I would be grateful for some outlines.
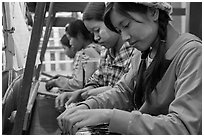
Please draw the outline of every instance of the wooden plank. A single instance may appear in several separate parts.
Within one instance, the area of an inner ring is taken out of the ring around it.
[[[55,6],[56,12],[83,12],[83,11],[87,4],[87,2],[56,2],[56,8]]]
[[[45,3],[39,2],[37,5],[36,11],[33,28],[30,41],[26,63],[24,74],[23,76],[23,80],[21,88],[21,93],[17,98],[17,112],[16,117],[14,122],[14,126],[12,132],[12,134],[17,135],[23,134],[23,126],[26,109],[30,92],[30,90],[32,82],[34,68],[37,54],[40,40],[43,26],[43,22],[45,15]]]
[[[14,43],[11,33],[14,31],[10,31],[8,30],[12,30],[13,27],[11,26],[10,13],[11,11],[10,10],[9,3],[7,2],[3,2],[2,5],[2,9],[3,17],[2,15],[3,22],[3,26],[4,34],[3,32],[4,37],[5,51],[6,66],[6,70],[10,70],[13,69],[13,56],[15,55],[14,50]]]
[[[73,21],[77,19],[73,17],[56,17],[53,25],[55,27],[65,27],[65,25],[66,25],[72,21]]]
[[[51,2],[49,7],[49,11],[48,20],[46,26],[46,28],[44,36],[43,43],[41,48],[40,57],[40,61],[41,63],[39,64],[37,69],[36,72],[35,80],[38,80],[39,78],[41,69],[42,63],[44,59],[44,55],[46,51],[47,47],[47,44],[49,40],[50,34],[52,29],[53,23],[55,19],[55,13],[56,13],[54,8],[54,4],[55,3]]]
[[[86,6],[88,2],[55,2],[55,6],[56,12],[83,12],[83,11]],[[28,8],[30,12],[34,12],[36,7],[36,2],[29,2],[27,3],[28,7]],[[47,2],[46,5],[47,5],[46,7],[46,11],[50,10],[49,9],[49,2]]]

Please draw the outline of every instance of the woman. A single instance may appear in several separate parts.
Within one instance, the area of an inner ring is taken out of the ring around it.
[[[72,52],[75,52],[76,54],[74,61],[72,78],[60,77],[56,77],[47,82],[46,87],[46,89],[50,90],[54,87],[58,87],[67,90],[62,90],[64,91],[68,91],[70,92],[83,88],[84,84],[97,68],[98,64],[98,60],[100,59],[100,55],[95,48],[97,46],[96,45],[93,41],[93,34],[90,33],[86,28],[82,20],[76,20],[72,22],[67,26],[66,31],[68,34],[70,42]]]
[[[84,23],[88,30],[94,34],[94,38],[98,43],[106,48],[101,54],[100,64],[99,65],[99,69],[95,71],[95,72],[86,84],[84,89],[78,90],[72,93],[64,93],[60,95],[56,98],[56,108],[60,108],[64,106],[64,102],[68,99],[67,105],[71,103],[72,102],[76,102],[86,98],[91,95],[96,95],[107,90],[112,88],[115,84],[123,75],[129,71],[132,56],[135,55],[135,51],[133,47],[131,47],[128,43],[124,43],[120,35],[116,33],[109,30],[105,25],[103,21],[103,15],[105,11],[105,3],[101,2],[92,2],[87,5],[83,13],[83,19]]]
[[[75,62],[76,61],[75,56],[77,51],[70,45],[69,40],[67,36],[67,34],[64,34],[60,40],[60,42],[64,50],[64,53],[70,58],[75,60],[73,61],[72,65],[72,67]],[[46,87],[47,90],[51,90],[52,89],[55,82],[56,81],[52,79],[56,79],[60,77],[65,77],[70,79],[73,78],[73,77],[69,75],[66,76],[58,74],[54,76],[47,82]]]
[[[74,58],[76,54],[76,51],[74,51],[72,46],[71,46],[68,38],[66,34],[64,34],[60,40],[60,42],[63,48],[66,55],[70,58]]]
[[[195,36],[188,33],[182,34],[180,35],[169,23],[172,8],[168,3],[158,2],[142,2],[138,3],[110,3],[108,4],[105,16],[105,24],[112,30],[114,30],[121,34],[124,40],[128,41],[131,45],[147,55],[148,60],[152,60],[145,72],[142,78],[138,78],[140,73],[136,65],[136,76],[128,75],[124,76],[114,89],[108,92],[104,92],[96,97],[89,98],[78,106],[67,110],[58,117],[58,122],[61,128],[68,132],[72,132],[84,126],[91,125],[96,125],[100,123],[109,123],[109,129],[111,132],[115,132],[123,134],[202,134],[202,79],[201,72],[202,60],[201,56],[202,48],[201,41]],[[146,59],[143,53],[141,62]],[[138,83],[143,86],[138,88]],[[88,111],[88,107],[94,109]],[[108,108],[106,109],[96,109],[98,108]],[[134,85],[130,83],[134,81]],[[131,80],[135,78],[136,80]]]

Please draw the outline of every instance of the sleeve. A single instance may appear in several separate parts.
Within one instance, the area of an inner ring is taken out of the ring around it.
[[[142,54],[137,54],[135,55],[134,55],[131,61],[132,63],[130,70],[119,80],[113,88],[98,95],[94,97],[95,96],[90,97],[85,101],[90,107],[91,108],[95,109],[96,108],[108,108],[113,109],[111,108],[116,108],[129,111],[133,109],[132,100],[133,87],[134,87],[133,79],[137,73],[138,67],[139,67],[140,55]]]
[[[99,53],[93,48],[91,47],[89,48],[88,48],[84,50],[85,56],[83,56],[83,64],[85,72],[85,81],[87,81],[98,68],[100,57]]]
[[[99,69],[96,70],[88,80],[85,86],[85,87],[92,86],[96,88],[101,86],[100,81],[102,81],[102,77],[101,79],[102,75],[100,73],[100,66]]]
[[[73,75],[72,73],[73,78],[76,77],[79,79],[81,79],[81,82],[83,78],[82,77],[82,69],[81,65],[82,67],[81,59],[82,61],[82,56],[83,52],[82,51],[78,51],[75,56],[74,62],[73,65]]]
[[[101,57],[99,66],[98,68],[92,75],[88,80],[85,86],[85,87],[90,86],[99,87],[104,86],[103,73],[103,68],[105,64],[106,54],[107,54],[107,50],[105,50],[105,52],[104,50],[102,54],[101,52]]]
[[[84,65],[85,73],[85,80],[90,77],[97,68],[97,62],[86,62],[86,60],[89,60],[91,58],[98,58],[99,60],[100,55],[92,48],[88,48],[82,51],[78,52],[76,59],[76,63],[75,64],[76,66],[74,72],[73,78],[67,78],[61,77],[57,79],[58,86],[62,88],[64,88],[68,90],[73,91],[84,88],[83,87],[83,67]]]
[[[56,79],[55,83],[56,83],[58,87],[66,89],[70,91],[72,91],[83,88],[83,76],[82,63],[82,59],[83,51],[78,51],[75,57],[75,61],[74,62],[72,78],[60,77]]]
[[[100,108],[110,108],[108,109],[116,108],[130,111],[131,109],[132,111],[132,101],[130,99],[133,91],[128,87],[126,83],[127,73],[122,78],[113,88],[109,90],[97,95],[98,96],[92,96],[90,97],[85,101],[89,107],[93,109]]]
[[[78,79],[76,79],[76,77],[71,78],[71,79],[64,77],[59,77],[56,82],[58,87],[66,89],[70,91],[70,92],[80,89],[84,88],[83,87],[83,81]]]
[[[170,103],[169,107],[169,111],[167,115],[162,114],[155,116],[148,114],[142,113],[138,111],[127,112],[120,110],[114,109],[114,111],[111,119],[109,128],[111,132],[118,132],[122,134],[177,134],[175,135],[182,134],[202,134],[202,74],[202,57],[201,48],[192,48],[189,50],[185,50],[180,57],[177,65],[176,72],[177,79],[174,85],[175,87],[175,99]]]

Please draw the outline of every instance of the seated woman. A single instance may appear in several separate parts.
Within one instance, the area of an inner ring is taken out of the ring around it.
[[[69,58],[74,59],[73,63],[71,64],[73,65],[75,61],[75,58],[74,60],[76,53],[77,52],[73,50],[73,46],[72,48],[69,42],[69,40],[66,34],[64,34],[60,40],[60,42],[64,50],[64,52]],[[72,76],[68,75],[67,76],[56,74],[58,75],[56,75],[49,80],[56,79],[61,76],[62,77],[72,78]],[[46,87],[48,91],[49,89],[50,91],[49,87]],[[52,88],[51,86],[50,88]]]
[[[60,40],[60,42],[64,50],[64,52],[68,57],[72,59],[75,58],[76,52],[70,44],[69,37],[68,39],[67,34],[64,34]]]
[[[128,41],[132,46],[142,52],[140,63],[136,62],[132,64],[133,69],[126,74],[111,90],[104,92],[96,96],[89,97],[86,101],[77,106],[63,112],[58,118],[59,127],[66,133],[74,133],[81,127],[109,123],[109,131],[124,134],[144,134],[149,135],[160,134],[202,134],[202,48],[202,41],[194,35],[187,33],[179,34],[169,22],[172,19],[170,15],[172,8],[170,4],[163,2],[117,2],[108,4],[105,14],[104,19],[106,25],[109,29],[121,34],[124,41]]]
[[[71,46],[69,49],[67,46],[66,50],[67,54],[71,54],[68,52],[76,52],[75,59],[74,57],[74,62],[72,78],[69,78],[61,76],[52,79],[46,83],[46,89],[49,90],[53,88],[53,87],[57,87],[65,89],[70,92],[83,88],[84,84],[87,80],[95,71],[98,67],[98,62],[100,59],[100,54],[96,49],[97,45],[93,41],[93,36],[86,28],[82,20],[75,20],[68,25],[66,29],[67,34],[69,38],[69,42]]]
[[[96,95],[107,90],[112,88],[121,78],[123,75],[129,71],[131,62],[133,56],[138,55],[136,50],[132,47],[126,42],[123,41],[121,36],[118,34],[108,29],[105,25],[103,21],[103,16],[105,9],[105,3],[103,2],[93,2],[88,4],[83,13],[83,20],[86,26],[89,31],[94,33],[94,37],[97,42],[107,48],[106,49],[105,51],[101,53],[101,58],[99,67],[91,77],[87,83],[86,82],[85,88],[75,91],[71,93],[65,92],[59,95],[56,99],[56,107],[60,109],[60,108],[64,106],[64,101],[68,100],[66,104],[68,105],[68,104],[73,102],[77,102],[83,98],[84,99],[91,95]]]

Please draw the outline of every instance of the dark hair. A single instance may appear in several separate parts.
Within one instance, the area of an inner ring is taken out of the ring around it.
[[[110,20],[110,10],[111,12],[114,7],[114,10],[121,14],[122,15],[123,15],[129,18],[134,20],[132,16],[131,15],[127,13],[127,11],[136,12],[138,12],[144,14],[146,13],[148,8],[146,8],[148,7],[141,4],[128,2],[109,2],[107,5],[104,15],[104,22],[107,27],[111,30],[117,33],[119,33],[112,24]]]
[[[69,44],[69,40],[66,35],[65,33],[60,40],[61,43],[69,48],[71,47],[70,42]]]
[[[103,2],[90,2],[90,4],[89,2],[84,10],[83,15],[83,20],[92,20],[103,21],[103,19],[105,8],[105,3]]]
[[[85,26],[82,20],[77,20],[70,22],[70,23],[65,29],[66,33],[70,34],[69,35],[69,36],[74,37],[76,38],[79,33],[80,35],[80,32],[85,40],[89,40],[93,41],[93,37],[94,38],[92,33],[89,32]]]
[[[156,55],[155,56],[152,63],[151,64],[148,68],[145,73],[143,85],[145,93],[145,97],[147,98],[147,101],[151,102],[150,99],[150,95],[152,91],[156,88],[156,86],[158,83],[162,78],[164,74],[168,68],[171,62],[171,60],[166,60],[165,58],[165,54],[167,50],[166,47],[167,28],[167,26],[170,20],[171,20],[169,16],[165,11],[161,10],[159,10],[159,14],[158,23],[159,25],[158,30],[159,44]],[[145,85],[147,86],[144,86]]]
[[[158,45],[157,53],[156,54],[151,64],[145,72],[142,84],[137,84],[134,95],[135,94],[136,96],[135,101],[140,107],[143,103],[144,99],[149,103],[151,103],[150,96],[150,95],[154,89],[155,89],[157,84],[161,79],[166,71],[171,61],[165,60],[166,47],[165,42],[166,42],[167,30],[167,26],[170,19],[170,18],[166,12],[162,10],[159,10],[159,14],[158,23],[159,24],[158,35],[154,43],[151,43]],[[112,24],[110,20],[110,13],[113,9],[123,15],[134,20],[132,16],[127,13],[130,12],[138,12],[142,14],[146,14],[147,12],[148,7],[141,4],[128,2],[118,2],[114,3],[109,3],[106,9],[104,17],[104,22],[107,27],[111,30],[117,32]],[[138,90],[138,89],[142,89],[143,90]]]

